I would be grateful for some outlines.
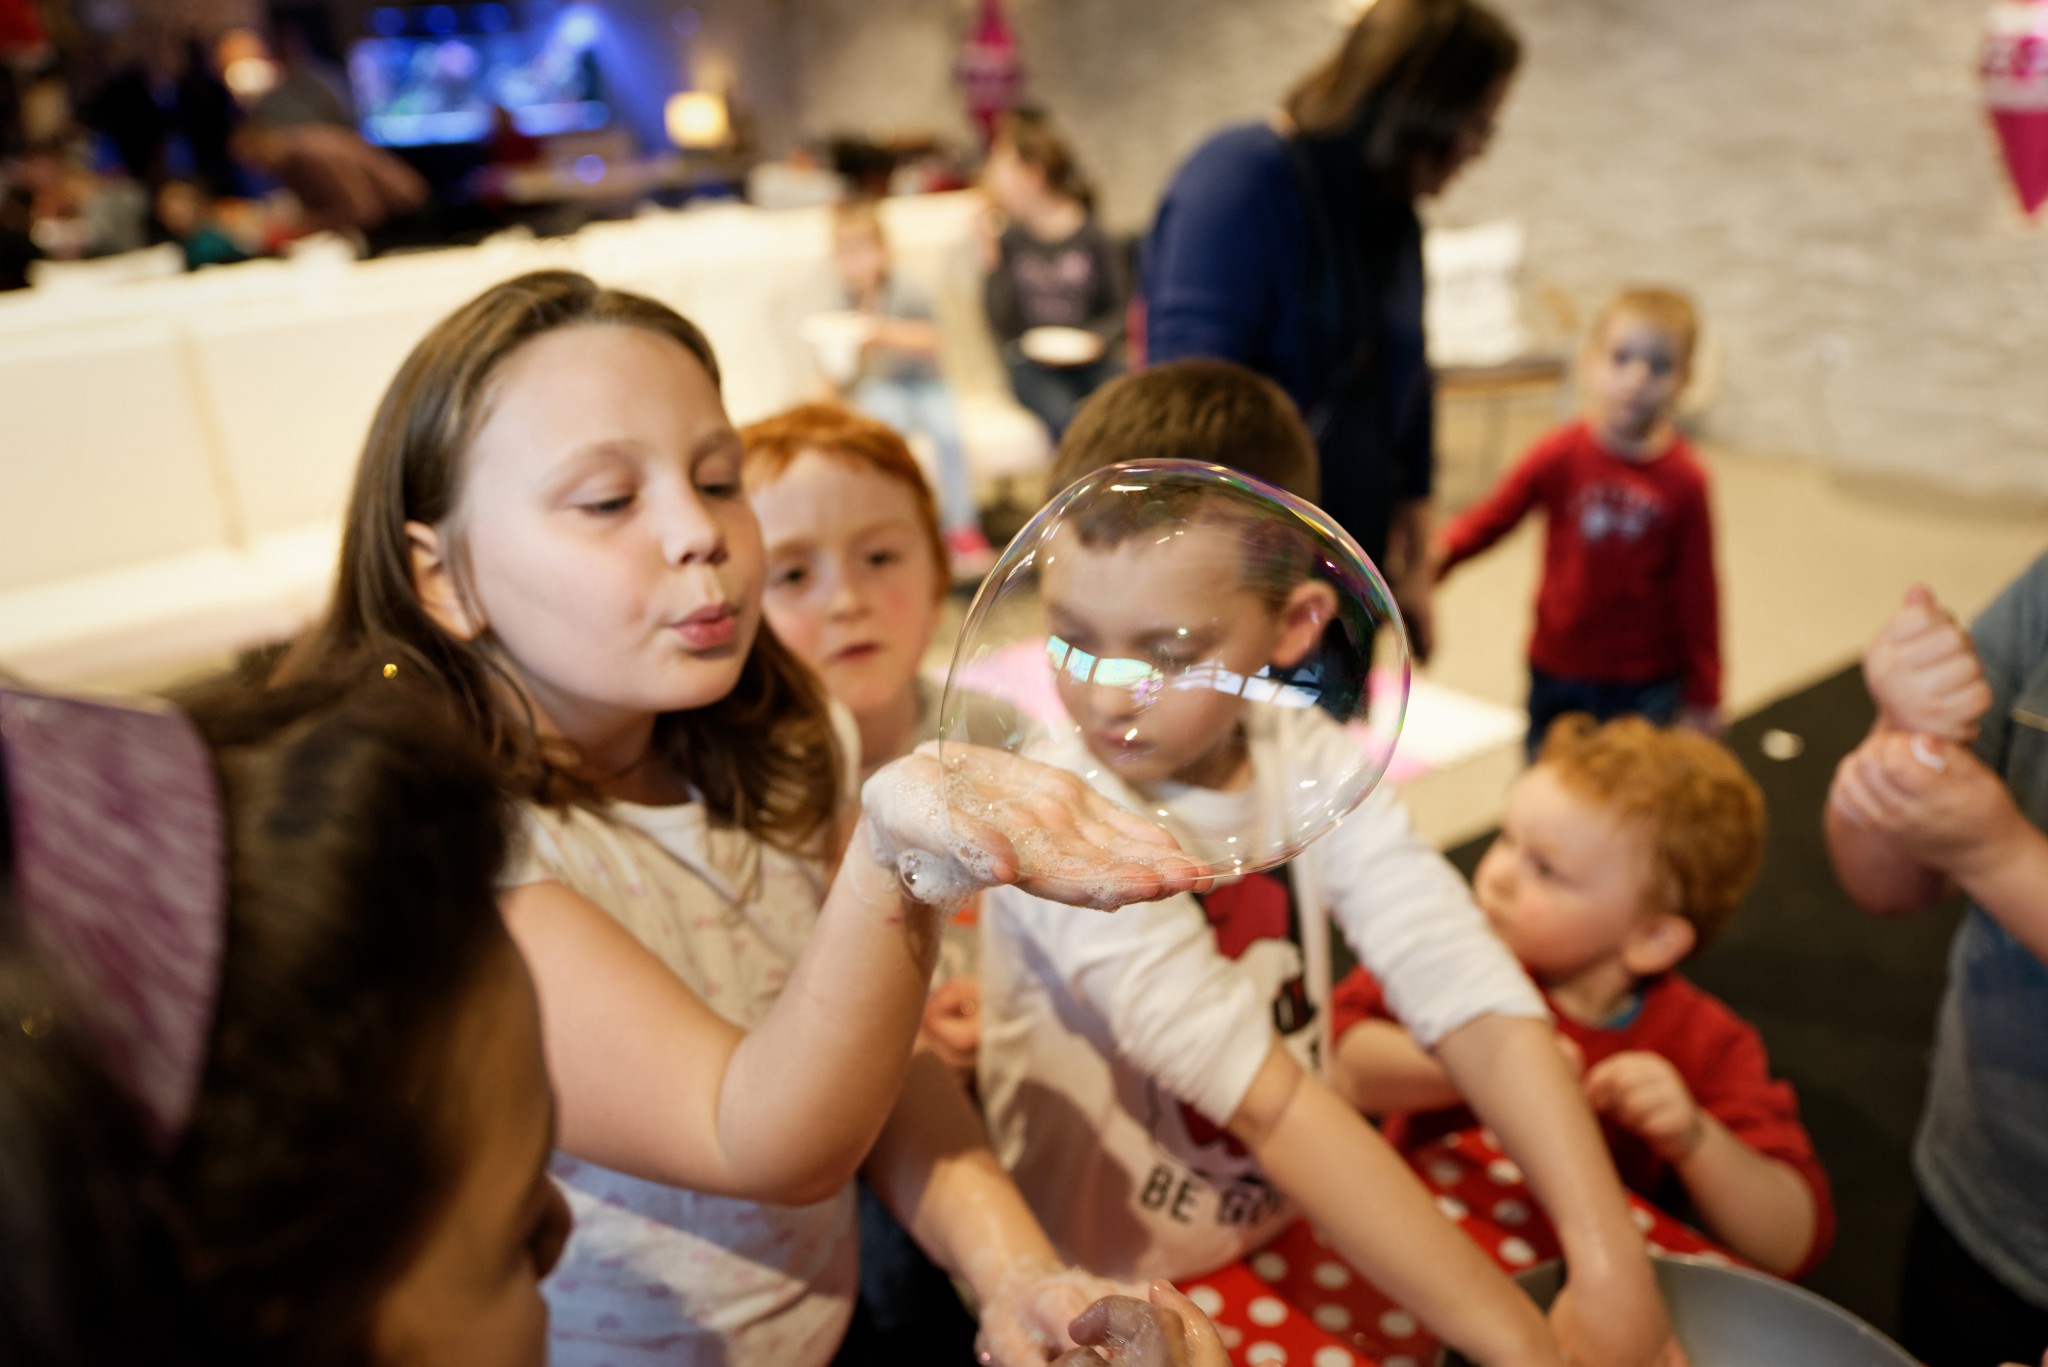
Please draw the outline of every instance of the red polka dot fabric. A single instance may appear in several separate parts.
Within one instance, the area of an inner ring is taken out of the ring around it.
[[[1411,1313],[1390,1301],[1323,1242],[1309,1222],[1301,1220],[1249,1259],[1183,1284],[1183,1289],[1215,1322],[1234,1363],[1244,1367],[1432,1367],[1440,1346]],[[1559,1255],[1557,1239],[1515,1165],[1488,1130],[1474,1128],[1450,1135],[1409,1158],[1446,1217],[1453,1220],[1510,1274]],[[1709,1258],[1733,1258],[1678,1221],[1631,1195],[1633,1215],[1651,1251],[1687,1253]]]

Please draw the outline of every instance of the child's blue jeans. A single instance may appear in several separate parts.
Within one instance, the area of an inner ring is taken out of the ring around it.
[[[974,498],[971,477],[960,437],[957,414],[950,388],[941,380],[897,380],[875,377],[860,381],[852,396],[855,408],[897,429],[906,437],[924,433],[935,446],[940,522],[945,531],[979,527],[979,511]]]
[[[1677,721],[1683,702],[1683,679],[1674,677],[1643,683],[1624,683],[1564,678],[1547,674],[1531,667],[1528,703],[1529,727],[1525,744],[1526,757],[1533,763],[1551,723],[1564,714],[1583,711],[1601,722],[1623,715],[1639,715],[1663,727]]]

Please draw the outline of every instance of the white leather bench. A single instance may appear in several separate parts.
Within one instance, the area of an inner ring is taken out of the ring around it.
[[[531,269],[565,266],[669,302],[704,328],[720,358],[728,407],[737,422],[761,417],[813,395],[816,372],[795,328],[808,289],[829,278],[830,210],[722,207],[594,225],[570,240],[516,240],[361,262],[255,262],[166,279],[26,292],[0,300],[0,669],[52,681],[87,682],[173,668],[288,635],[317,615],[330,588],[345,496],[376,403],[408,349],[441,317],[494,282]],[[884,209],[900,268],[932,293],[946,345],[943,364],[958,393],[968,459],[985,487],[1042,471],[1050,455],[1042,427],[1012,401],[982,320],[971,247],[972,195],[891,200]]]

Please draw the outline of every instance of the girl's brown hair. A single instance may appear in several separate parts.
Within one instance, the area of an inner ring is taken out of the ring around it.
[[[1095,191],[1092,184],[1081,171],[1070,147],[1044,112],[1036,109],[1021,108],[1004,111],[995,124],[994,141],[1008,143],[1023,163],[1041,172],[1049,189],[1075,201],[1091,212],[1095,205]]]
[[[507,358],[538,335],[573,326],[631,326],[674,340],[701,363],[716,386],[720,377],[711,347],[699,328],[663,304],[636,294],[603,288],[576,272],[542,270],[494,286],[435,326],[407,357],[375,414],[350,498],[337,581],[327,618],[288,651],[278,670],[279,682],[319,677],[370,678],[392,666],[445,691],[502,767],[515,794],[548,803],[595,800],[596,788],[571,755],[543,742],[525,695],[487,631],[473,642],[450,635],[428,614],[415,589],[407,522],[442,528],[459,581],[463,562],[459,528],[451,523],[462,491],[466,450],[494,398],[493,378]],[[712,704],[658,718],[653,744],[694,787],[714,819],[793,852],[808,849],[829,829],[839,795],[840,761],[821,688],[788,649],[765,630],[759,633],[732,692]]]
[[[1393,183],[1408,184],[1418,166],[1447,161],[1491,91],[1514,72],[1520,61],[1521,43],[1505,21],[1474,0],[1376,0],[1353,25],[1334,54],[1302,80],[1285,99],[1283,108],[1298,132],[1311,137],[1358,136],[1368,169]]]
[[[911,493],[919,528],[931,550],[937,596],[943,598],[946,591],[948,558],[932,491],[903,436],[886,424],[833,403],[806,403],[743,428],[740,433],[745,448],[744,479],[750,491],[778,481],[800,454],[811,450],[842,465],[879,474],[904,486]]]

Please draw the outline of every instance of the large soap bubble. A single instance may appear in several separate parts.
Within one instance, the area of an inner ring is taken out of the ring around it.
[[[1331,828],[1369,794],[1389,765],[1407,701],[1410,663],[1405,633],[1385,581],[1350,536],[1314,506],[1237,471],[1188,461],[1143,461],[1094,471],[1053,499],[1008,546],[969,608],[940,709],[941,751],[963,742],[1016,752],[1078,773],[1109,797],[1167,827],[1214,875],[1237,876],[1283,863]]]

